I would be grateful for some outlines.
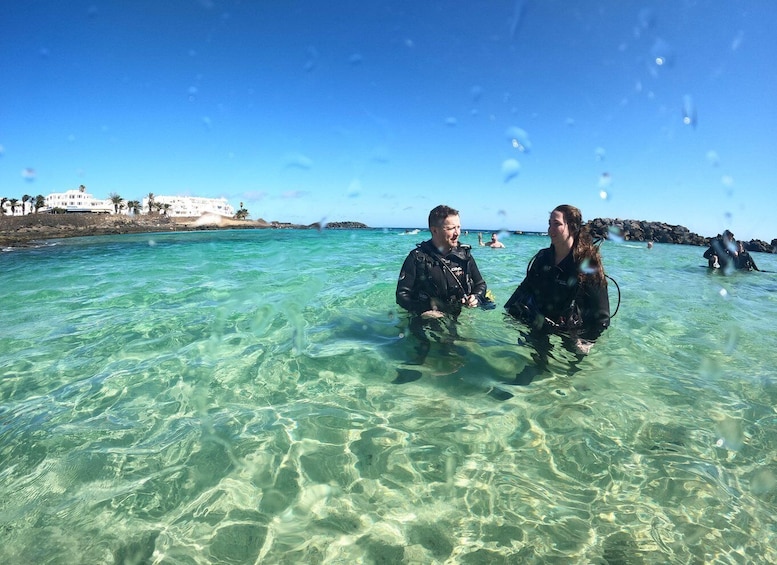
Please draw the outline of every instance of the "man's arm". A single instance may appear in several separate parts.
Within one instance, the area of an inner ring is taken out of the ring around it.
[[[481,274],[473,257],[470,256],[469,274],[472,280],[472,285],[471,294],[476,295],[481,303],[485,300],[485,294],[487,289],[487,285]]]
[[[396,290],[396,303],[403,308],[413,313],[419,314],[432,308],[427,301],[421,301],[415,298],[413,292],[416,282],[416,260],[412,251],[405,260],[402,266],[399,277]]]

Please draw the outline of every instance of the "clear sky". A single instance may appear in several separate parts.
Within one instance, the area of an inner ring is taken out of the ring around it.
[[[739,239],[777,237],[773,205],[777,175],[777,3],[773,0],[461,0],[260,0],[67,0],[22,0],[5,3],[0,24],[0,195],[10,198],[64,191],[83,184],[99,199],[114,191],[129,201],[153,194],[225,197],[237,208],[242,201],[252,217],[298,223],[353,220],[375,227],[424,227],[429,209],[443,202],[460,210],[464,229],[545,230],[549,211],[561,202],[578,205],[586,218],[603,217],[664,221],[710,237],[729,227]]]

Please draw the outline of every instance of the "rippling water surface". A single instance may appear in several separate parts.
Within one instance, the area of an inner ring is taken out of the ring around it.
[[[602,248],[607,270],[619,283],[623,300],[610,328],[575,372],[560,352],[547,373],[525,387],[511,381],[531,359],[529,347],[518,345],[520,328],[505,319],[501,309],[465,311],[460,320],[458,341],[433,348],[418,381],[396,384],[397,369],[414,353],[405,318],[394,304],[395,281],[404,256],[425,234],[405,236],[399,231],[306,231],[248,230],[70,239],[40,248],[2,253],[0,328],[0,561],[7,563],[700,563],[777,562],[777,330],[777,273],[741,273],[725,276],[702,269],[702,248],[606,242]],[[549,241],[544,236],[511,236],[503,250],[474,247],[476,259],[500,307],[522,277],[531,256]],[[777,256],[753,254],[760,268],[777,271]],[[474,233],[463,239],[477,246]]]

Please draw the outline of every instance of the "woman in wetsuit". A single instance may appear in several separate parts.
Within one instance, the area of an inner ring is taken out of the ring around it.
[[[537,253],[530,263],[526,276],[504,306],[509,314],[529,325],[534,333],[558,333],[567,338],[564,343],[575,353],[582,355],[589,353],[595,339],[609,326],[610,315],[607,283],[599,250],[594,244],[588,228],[583,225],[581,211],[572,205],[560,205],[553,210],[549,219],[549,233],[551,245]]]

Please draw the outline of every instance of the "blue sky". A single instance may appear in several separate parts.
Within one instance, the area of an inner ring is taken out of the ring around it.
[[[190,0],[80,1],[26,0],[8,4],[0,21],[0,195],[10,198],[63,191],[83,184],[100,199],[114,191],[129,201],[153,193],[227,197],[236,208],[242,201],[254,219],[302,222],[356,220],[374,227],[424,227],[429,209],[444,202],[461,210],[463,228],[545,230],[549,210],[561,202],[579,205],[586,219],[601,217],[654,220],[683,225],[705,236],[730,228],[741,239],[777,237],[777,227],[771,207],[777,176],[777,72],[777,3],[770,0],[651,1],[607,0],[373,1]]]

